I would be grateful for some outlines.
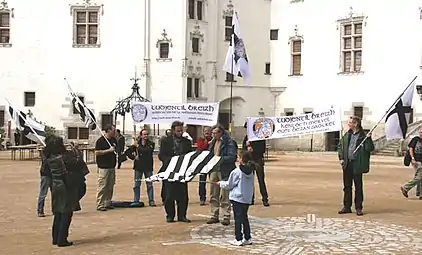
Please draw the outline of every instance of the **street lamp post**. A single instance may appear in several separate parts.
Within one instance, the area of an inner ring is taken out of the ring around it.
[[[138,81],[141,79],[137,77],[137,73],[135,71],[135,77],[130,79],[133,82],[131,94],[127,97],[123,99],[117,101],[116,105],[112,111],[110,113],[114,114],[115,122],[116,124],[117,118],[118,114],[119,115],[123,116],[123,134],[125,134],[125,118],[126,114],[130,113],[130,112],[132,108],[132,102],[149,102],[149,100],[140,95]],[[134,134],[136,137],[136,125],[133,126],[134,130]]]

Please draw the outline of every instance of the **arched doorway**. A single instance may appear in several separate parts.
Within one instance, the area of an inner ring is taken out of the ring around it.
[[[243,120],[239,119],[243,116],[242,112],[244,111],[244,107],[243,107],[246,101],[241,97],[236,96],[232,98],[232,121],[233,127],[236,126],[243,126]],[[225,129],[229,129],[230,115],[230,98],[226,98],[220,102],[218,121]]]

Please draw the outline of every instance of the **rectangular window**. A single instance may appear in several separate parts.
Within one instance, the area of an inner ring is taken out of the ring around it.
[[[79,114],[79,109],[76,109],[74,104],[72,104],[72,105],[73,114]],[[84,101],[84,97],[83,96],[79,96],[80,101],[83,103],[86,103]]]
[[[74,36],[74,45],[87,45],[89,46],[98,45],[99,41],[98,35],[99,27],[99,11],[93,10],[83,11],[77,10],[75,11]]]
[[[356,116],[362,119],[363,119],[363,107],[357,106],[355,107],[354,108],[354,116]]]
[[[193,96],[193,83],[192,78],[188,77],[187,80],[187,98],[192,98]]]
[[[301,40],[295,40],[291,42],[292,47],[291,48],[291,62],[292,64],[291,75],[301,75],[301,47],[302,43]]]
[[[276,29],[271,29],[270,32],[270,40],[278,40],[278,31],[280,30]]]
[[[113,115],[111,114],[102,114],[101,117],[101,126],[103,131],[105,127],[105,126],[109,124],[113,124]]]
[[[270,75],[271,73],[271,64],[269,63],[265,63],[265,73],[266,75]]]
[[[200,98],[200,80],[199,78],[195,78],[194,81],[194,97],[196,98]]]
[[[199,53],[199,38],[194,37],[193,39],[192,37],[192,52],[195,53]]]
[[[285,115],[288,116],[292,116],[295,114],[293,112],[289,111],[290,112],[285,112]]]
[[[89,128],[84,127],[80,127],[79,130],[79,139],[88,140],[89,138]]]
[[[1,12],[0,13],[0,44],[9,44],[10,42],[10,12],[8,11],[3,11]]]
[[[78,139],[78,128],[76,127],[68,127],[67,130],[68,131],[67,134],[67,138],[70,139]]]
[[[341,72],[347,73],[354,72],[360,72],[362,64],[362,30],[363,26],[362,22],[351,22],[353,23],[344,24],[342,25],[341,42],[342,45],[341,50],[341,63],[342,67]]]
[[[24,106],[27,107],[31,107],[35,106],[35,92],[24,92]]]
[[[233,74],[226,72],[226,77],[225,81],[235,81],[234,78]]]
[[[203,20],[203,2],[201,1],[197,1],[197,20]]]
[[[159,51],[160,57],[161,59],[165,59],[169,58],[169,43],[164,43],[164,42],[159,44]]]
[[[0,127],[3,127],[5,123],[5,112],[4,110],[0,110]]]
[[[225,16],[225,41],[231,41],[231,37],[233,32],[232,22],[233,18],[232,16]]]
[[[188,11],[189,19],[194,19],[195,17],[195,0],[189,0],[188,3]]]

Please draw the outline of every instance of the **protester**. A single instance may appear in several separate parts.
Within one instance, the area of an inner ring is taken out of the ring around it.
[[[118,128],[116,131],[116,139],[117,141],[116,152],[118,156],[118,160],[117,169],[120,169],[122,164],[126,159],[126,156],[124,155],[125,147],[125,138],[122,134],[121,136],[121,132]]]
[[[229,194],[228,190],[221,190],[219,186],[215,183],[227,180],[232,170],[236,168],[235,161],[236,163],[237,146],[228,133],[222,126],[218,125],[212,128],[212,133],[213,139],[209,148],[210,152],[217,156],[221,156],[221,162],[216,171],[210,172],[211,190],[211,218],[207,222],[207,224],[211,224],[220,223],[219,218],[220,206],[223,211],[223,219],[220,224],[228,226],[230,224],[231,208],[229,200]]]
[[[197,148],[200,152],[201,151],[207,150],[212,140],[211,129],[210,127],[204,127],[203,132],[203,137],[199,137],[197,140]],[[199,189],[200,205],[202,206],[206,204],[206,183],[207,175],[200,175],[199,180]]]
[[[67,171],[67,168],[72,169],[76,165],[77,159],[67,152],[63,143],[63,139],[58,137],[49,137],[46,141],[46,146],[44,149],[43,153],[45,157],[45,163],[42,170],[44,175],[52,177],[52,211],[54,215],[52,230],[52,244],[61,247],[71,246],[73,243],[68,241],[69,227],[71,223],[74,207],[78,196],[77,192],[78,188],[77,183],[73,177],[74,173]]]
[[[348,122],[349,130],[342,138],[338,146],[338,152],[339,160],[343,170],[343,180],[344,190],[343,208],[337,213],[342,214],[351,213],[352,199],[352,185],[355,184],[355,205],[356,213],[359,217],[363,215],[363,174],[369,172],[370,164],[370,157],[371,153],[374,149],[374,145],[371,137],[371,133],[365,134],[362,127],[360,117],[352,116]],[[366,139],[362,146],[358,147],[365,138],[366,135]]]
[[[140,189],[141,181],[143,176],[146,178],[153,176],[153,155],[155,144],[147,138],[149,134],[147,129],[142,129],[140,133],[140,140],[135,144],[136,150],[136,155],[133,168],[134,170],[134,201],[130,206],[136,206],[140,204]],[[152,182],[146,182],[148,199],[149,201],[149,206],[156,207],[154,200],[154,190]]]
[[[77,160],[76,164],[74,168],[75,177],[75,181],[79,187],[77,191],[78,196],[77,198],[77,202],[75,205],[74,211],[79,211],[81,210],[80,201],[85,195],[87,190],[86,183],[86,177],[89,173],[90,172],[86,163],[84,160],[83,154],[81,150],[79,149],[79,145],[73,142],[70,143],[70,148],[69,152],[71,156],[76,158]]]
[[[52,179],[50,175],[47,175],[43,169],[45,168],[46,160],[45,156],[42,152],[41,160],[40,177],[40,186],[38,198],[37,207],[37,216],[40,217],[45,217],[44,209],[45,203],[45,201],[49,188],[51,192]]]
[[[164,187],[165,201],[164,206],[165,204],[166,218],[167,222],[174,222],[175,214],[175,200],[177,203],[177,211],[178,221],[183,222],[192,222],[185,216],[187,215],[188,201],[188,184],[181,182],[173,182],[163,181],[162,184]],[[183,129],[183,122],[178,121],[174,121],[171,126],[172,135],[161,139],[160,148],[158,156],[162,162],[162,166],[159,172],[164,172],[167,168],[173,156],[186,154],[192,150],[192,143],[186,138],[182,137]]]
[[[265,163],[266,141],[267,140],[248,141],[248,137],[246,133],[242,145],[242,151],[250,151],[252,155],[252,160],[260,166],[256,169],[256,173],[258,181],[261,197],[262,195],[262,202],[265,207],[270,206],[268,199],[268,194],[265,181],[265,174],[264,167]],[[247,128],[247,123],[246,121],[243,128]],[[254,204],[254,195],[252,199],[252,204]]]
[[[233,208],[235,224],[235,240],[231,243],[237,246],[248,245],[252,244],[250,224],[249,225],[248,214],[249,205],[251,204],[254,191],[254,168],[260,167],[257,163],[256,167],[252,161],[252,156],[250,152],[244,151],[240,159],[240,166],[232,171],[227,181],[221,181],[216,184],[222,188],[229,191],[229,198]],[[243,235],[242,232],[242,227],[243,229]]]
[[[111,204],[114,188],[115,183],[115,179],[116,155],[115,150],[117,143],[115,136],[115,127],[112,125],[106,125],[104,129],[104,136],[101,136],[96,142],[95,151],[98,170],[97,195],[97,211],[107,211],[107,209],[115,209]]]
[[[412,180],[408,181],[406,184],[401,187],[401,191],[404,197],[408,198],[408,193],[413,187],[417,186],[417,189],[419,186],[419,194],[416,195],[419,196],[419,199],[422,199],[420,195],[420,187],[422,180],[422,126],[419,131],[419,136],[413,137],[408,146],[409,147],[409,151],[411,158],[411,163],[415,171],[415,174]],[[417,192],[418,194],[418,189]]]

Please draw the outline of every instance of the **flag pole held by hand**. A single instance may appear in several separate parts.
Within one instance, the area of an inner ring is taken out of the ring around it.
[[[391,110],[397,103],[401,98],[410,86],[414,85],[414,83],[418,76],[415,76],[413,79],[400,95],[398,97],[385,113],[375,126],[369,131],[367,135],[362,141],[356,148],[353,152],[353,154],[357,154],[356,153],[363,145],[368,138],[371,137],[372,133],[377,127],[381,122],[388,114]]]

